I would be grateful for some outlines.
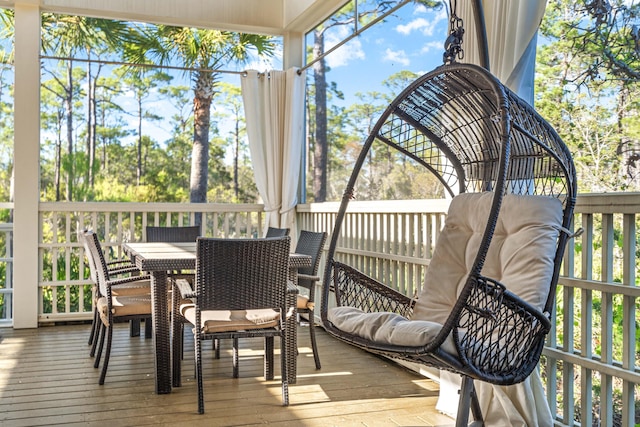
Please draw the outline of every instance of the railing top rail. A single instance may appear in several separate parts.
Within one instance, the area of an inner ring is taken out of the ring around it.
[[[575,213],[618,213],[629,214],[640,213],[640,193],[621,192],[619,193],[582,193],[577,195]]]
[[[349,205],[348,212],[364,212],[387,213],[446,213],[450,203],[450,199],[419,199],[417,200],[394,200],[372,201],[352,201]],[[303,213],[320,213],[325,212],[330,213],[334,213],[338,211],[340,207],[340,202],[326,202],[322,203],[302,204],[296,206],[297,212]]]
[[[39,207],[40,211],[76,212],[74,211],[91,212],[152,212],[247,212],[260,212],[264,211],[264,204],[215,203],[142,203],[120,202],[42,202]]]

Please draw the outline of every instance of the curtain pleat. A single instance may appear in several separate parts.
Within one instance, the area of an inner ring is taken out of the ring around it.
[[[483,0],[490,70],[500,81],[529,103],[533,102],[533,86],[535,67],[535,59],[537,39],[537,31],[544,15],[547,0]],[[474,12],[473,1],[457,1],[459,10],[455,13],[462,19],[465,30],[463,46],[465,56],[463,62],[480,64],[480,57],[475,30]]]
[[[304,119],[305,74],[293,68],[285,71],[271,71],[265,74],[249,69],[241,80],[242,92],[251,158],[257,187],[265,207],[265,231],[268,226],[291,229],[290,236],[296,236],[295,223],[295,207],[298,201],[298,191],[302,158]]]

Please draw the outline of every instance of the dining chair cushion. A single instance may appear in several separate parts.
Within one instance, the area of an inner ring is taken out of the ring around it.
[[[111,290],[113,296],[126,296],[145,295],[150,294],[151,287],[150,280],[139,280],[141,281],[130,282],[112,286]]]
[[[137,295],[133,296],[112,296],[112,314],[115,316],[123,316],[147,314],[151,315],[151,297],[147,295]],[[98,311],[102,320],[107,326],[109,325],[108,310],[108,302],[107,297],[100,297],[97,302]]]
[[[201,312],[201,328],[204,333],[208,333],[260,329],[279,326],[280,311],[272,309],[250,309],[248,310],[209,310]],[[187,304],[182,304],[181,309],[184,318],[192,324],[196,326],[196,310],[195,305]]]
[[[313,310],[315,305],[315,303],[309,301],[309,297],[306,295],[297,294],[297,309],[304,309]]]

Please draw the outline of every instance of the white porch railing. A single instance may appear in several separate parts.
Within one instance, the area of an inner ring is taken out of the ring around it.
[[[264,211],[262,204],[185,204],[163,203],[113,203],[95,202],[91,203],[40,203],[39,219],[40,241],[38,250],[39,280],[39,323],[82,320],[89,319],[92,312],[92,288],[82,246],[77,239],[77,231],[90,227],[99,235],[110,259],[121,258],[120,246],[123,242],[144,240],[143,234],[147,225],[193,225],[196,213],[202,213],[203,234],[212,237],[239,237],[261,235]]]
[[[585,229],[584,235],[570,241],[558,290],[555,328],[550,335],[541,361],[541,372],[546,384],[549,404],[557,418],[557,425],[576,425],[633,426],[640,393],[639,357],[640,289],[637,276],[640,260],[637,253],[637,234],[640,194],[579,195],[574,224]],[[112,257],[118,256],[120,244],[128,240],[141,240],[145,225],[191,224],[196,212],[202,212],[205,236],[254,236],[262,234],[263,205],[207,204],[43,203],[40,208],[39,281],[40,322],[87,320],[91,317],[91,288],[81,246],[77,242],[76,231],[91,226],[102,238]],[[412,296],[419,288],[433,248],[443,223],[448,202],[419,200],[384,202],[352,202],[339,240],[338,254],[366,273]],[[298,228],[331,232],[339,206],[336,202],[298,206]],[[12,259],[9,251],[3,256],[0,250],[0,262],[10,271]],[[10,273],[0,293],[7,300],[11,294]],[[6,242],[11,240],[10,224],[0,230]]]
[[[640,194],[595,194],[578,196],[574,223],[585,230],[582,236],[571,241],[566,252],[563,275],[559,281],[555,327],[548,339],[541,364],[541,372],[546,384],[549,404],[558,426],[632,426],[636,425],[636,412],[640,405],[640,336],[638,330],[640,323],[640,289],[636,272],[640,267],[637,244],[638,215],[640,211]],[[342,235],[338,241],[337,253],[365,273],[410,295],[420,287],[432,248],[442,225],[446,206],[434,205],[427,201],[414,201],[410,203],[396,202],[350,203],[350,212],[345,218]],[[298,206],[299,222],[304,228],[332,230],[338,204],[327,204]],[[354,250],[351,243],[357,238],[367,250]]]
[[[13,254],[12,250],[13,246],[12,240],[13,236],[13,223],[0,223],[0,326],[10,326],[13,318],[12,310],[13,294]]]

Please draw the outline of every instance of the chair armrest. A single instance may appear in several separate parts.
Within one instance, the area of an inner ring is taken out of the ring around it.
[[[290,280],[288,280],[287,283],[287,294],[296,294],[296,296],[299,292],[297,285]]]
[[[107,262],[107,265],[110,269],[111,267],[118,268],[117,266],[122,265],[122,267],[128,267],[133,265],[130,259],[118,259],[116,260],[112,260]]]
[[[316,282],[320,280],[320,277],[316,275],[298,274],[298,279],[308,280],[310,281],[314,281]]]
[[[132,276],[123,278],[113,279],[106,282],[106,287],[110,287],[127,283],[144,280],[151,280],[151,276],[149,275],[142,275],[138,276]]]
[[[110,276],[111,275],[118,275],[120,274],[140,272],[139,268],[133,265],[124,265],[122,266],[118,266],[110,267],[108,268]]]
[[[179,279],[174,281],[174,287],[178,290],[180,294],[182,299],[191,299],[196,297],[196,294],[191,287],[190,283],[185,279]]]

